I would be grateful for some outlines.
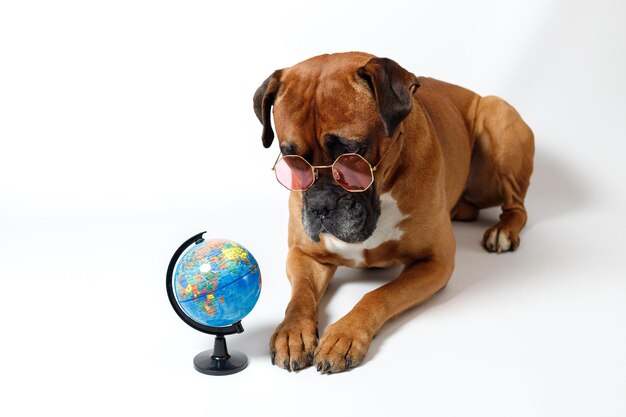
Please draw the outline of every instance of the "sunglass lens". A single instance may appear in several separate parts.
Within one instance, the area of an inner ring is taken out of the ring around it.
[[[279,160],[275,166],[275,172],[277,180],[285,187],[293,191],[305,191],[311,186],[314,180],[313,174],[313,170],[306,160],[298,156],[284,156]]]
[[[347,154],[339,157],[335,162],[332,169],[334,178],[337,183],[345,189],[349,191],[364,191],[373,183],[373,176],[370,164],[363,158],[359,155],[355,154]]]

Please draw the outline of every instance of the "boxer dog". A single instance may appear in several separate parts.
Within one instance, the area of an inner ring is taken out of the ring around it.
[[[274,167],[278,181],[290,190],[289,207],[287,273],[293,291],[283,320],[269,340],[272,363],[294,372],[313,364],[322,373],[338,373],[357,366],[364,358],[372,339],[388,320],[419,304],[446,286],[454,270],[455,244],[451,220],[474,221],[482,208],[501,206],[500,221],[484,232],[483,245],[488,252],[514,251],[520,244],[519,234],[528,219],[524,203],[533,165],[534,142],[533,133],[513,107],[497,96],[482,97],[462,87],[412,74],[393,61],[360,52],[316,56],[292,67],[275,71],[256,91],[253,101],[255,113],[263,125],[262,142],[267,149],[273,143],[272,112],[281,153]],[[318,341],[317,320],[319,302],[339,265],[360,268],[403,266],[400,274],[390,282],[364,295],[351,311],[329,327]]]

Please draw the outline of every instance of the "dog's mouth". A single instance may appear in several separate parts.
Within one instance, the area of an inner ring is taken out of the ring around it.
[[[344,199],[338,203],[338,209],[334,211],[328,216],[320,216],[321,228],[320,233],[328,233],[348,243],[354,243],[365,239],[370,236],[363,236],[362,232],[367,219],[367,215],[365,210],[359,202],[352,201],[348,201]]]
[[[367,240],[374,232],[380,212],[380,201],[373,192],[353,193],[329,190],[323,192],[319,191],[305,194],[302,216],[305,231],[314,242],[319,242],[321,233],[328,233],[347,243],[357,243]]]

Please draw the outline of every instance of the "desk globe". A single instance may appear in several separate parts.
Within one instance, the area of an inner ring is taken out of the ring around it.
[[[199,353],[194,359],[194,368],[201,373],[216,375],[225,375],[239,372],[247,366],[248,361],[246,356],[239,352],[228,352],[224,335],[244,332],[241,321],[253,308],[259,298],[261,287],[261,276],[258,264],[250,252],[238,243],[223,239],[204,240],[203,235],[207,232],[202,232],[189,239],[180,246],[173,256],[168,267],[166,282],[168,297],[172,306],[181,319],[196,330],[215,335],[214,349]]]

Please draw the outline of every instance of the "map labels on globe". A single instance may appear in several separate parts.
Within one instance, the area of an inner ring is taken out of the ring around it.
[[[254,307],[259,297],[261,289],[261,276],[258,264],[250,252],[237,243],[229,240],[217,239],[213,240],[205,240],[191,247],[181,256],[176,267],[173,279],[175,297],[178,304],[185,314],[194,321],[202,325],[219,327],[228,326],[244,318]]]

